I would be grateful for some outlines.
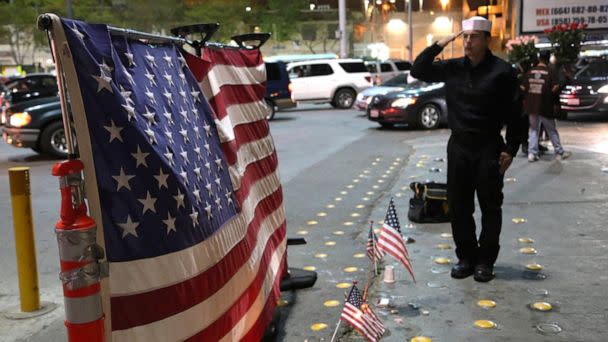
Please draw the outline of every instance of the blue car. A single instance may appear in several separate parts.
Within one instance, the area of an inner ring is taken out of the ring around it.
[[[271,62],[265,62],[267,78],[265,97],[265,101],[271,107],[271,112],[268,116],[268,120],[273,120],[276,111],[288,108],[296,107],[296,103],[291,98],[291,83],[286,68],[286,64],[281,61],[275,61]]]

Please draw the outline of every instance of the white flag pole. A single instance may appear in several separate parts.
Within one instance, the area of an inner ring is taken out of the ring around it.
[[[330,342],[334,342],[336,336],[338,331],[341,324],[341,319],[339,319],[338,324],[336,326],[335,330],[333,334]]]

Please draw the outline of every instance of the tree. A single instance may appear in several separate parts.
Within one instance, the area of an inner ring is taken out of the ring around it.
[[[45,1],[40,1],[33,4],[31,1],[17,0],[10,3],[0,3],[0,18],[3,18],[2,26],[0,26],[0,41],[9,45],[11,56],[15,64],[22,65],[27,55],[33,53],[34,49],[44,46],[44,35],[37,29],[36,20],[39,10],[45,5]]]

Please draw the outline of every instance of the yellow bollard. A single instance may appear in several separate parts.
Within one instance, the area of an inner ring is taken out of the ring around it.
[[[20,295],[21,312],[31,312],[40,309],[40,300],[38,284],[37,267],[34,238],[30,191],[30,186],[29,167],[15,167],[9,169],[9,179],[13,213],[14,229],[17,259]]]

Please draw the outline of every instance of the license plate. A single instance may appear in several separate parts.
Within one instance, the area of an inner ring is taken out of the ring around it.
[[[377,109],[371,109],[370,112],[370,117],[374,117],[375,118],[379,116],[379,110]]]
[[[580,105],[580,99],[578,98],[571,98],[567,100],[567,104],[570,105],[576,105],[576,106]]]

